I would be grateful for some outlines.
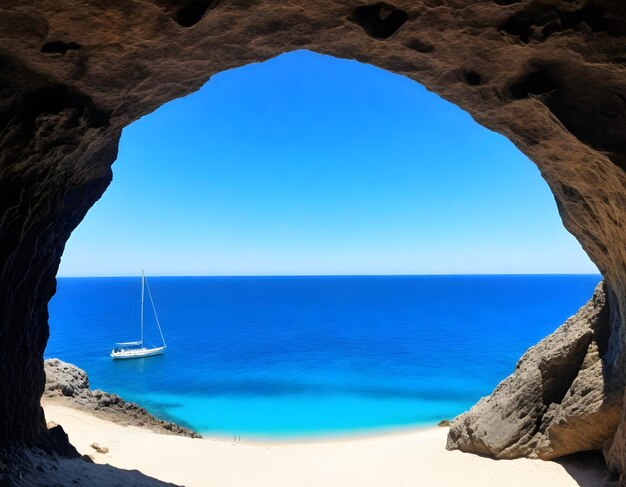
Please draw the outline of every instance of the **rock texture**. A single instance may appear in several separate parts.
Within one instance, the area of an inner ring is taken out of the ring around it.
[[[44,388],[43,351],[48,337],[47,304],[55,289],[54,278],[67,237],[108,185],[122,127],[166,102],[196,90],[215,73],[302,48],[369,63],[409,77],[468,111],[478,122],[505,135],[536,163],[555,197],[565,227],[574,234],[605,277],[609,330],[604,358],[614,357],[613,365],[602,372],[602,380],[613,385],[622,377],[626,304],[626,3],[620,0],[390,0],[386,2],[359,0],[111,0],[104,2],[80,0],[8,0],[0,3],[0,446],[37,443],[46,430],[39,400]],[[604,449],[613,470],[623,472],[626,465],[626,419],[623,412],[614,436]],[[616,413],[593,410],[594,421],[606,422],[603,415]],[[375,134],[364,134],[364,144],[380,144]],[[376,92],[363,97],[363,103],[377,103]],[[541,412],[542,421],[556,412]],[[545,408],[544,401],[526,409]]]
[[[171,422],[160,420],[151,415],[143,408],[134,403],[126,401],[117,395],[97,390],[90,389],[86,372],[75,366],[57,359],[50,359],[45,361],[44,368],[46,376],[46,385],[44,395],[44,400],[59,400],[70,406],[87,411],[108,420],[126,425],[144,427],[159,433],[172,434],[196,438],[202,438],[199,434],[190,429]]]
[[[600,450],[613,435],[620,420],[622,409],[623,383],[613,371],[616,357],[612,355],[608,345],[610,326],[605,287],[601,282],[590,301],[551,335],[527,351],[518,363],[514,373],[500,384],[491,395],[482,399],[468,412],[456,418],[451,424],[447,448],[479,453],[497,458],[514,458],[524,456],[534,458],[551,459],[579,451]]]

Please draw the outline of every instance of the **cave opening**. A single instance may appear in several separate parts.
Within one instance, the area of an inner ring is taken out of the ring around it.
[[[503,137],[476,124],[466,113],[409,79],[365,64],[304,51],[298,51],[217,75],[196,93],[167,104],[124,129],[111,187],[70,238],[60,268],[57,294],[50,306],[51,335],[46,355],[73,363],[89,372],[92,385],[145,405],[156,414],[209,433],[256,435],[328,432],[418,424],[455,417],[487,393],[514,368],[517,357],[584,304],[599,279],[592,263],[560,223],[552,195],[533,164]],[[170,346],[163,358],[121,364],[103,360],[114,342],[134,338],[129,323],[137,319],[136,279],[130,278],[141,266],[157,278],[152,281]],[[470,70],[462,75],[469,85],[480,85],[480,75]],[[494,337],[489,345],[471,344],[483,331]],[[337,420],[337,411],[362,411],[343,422]],[[490,312],[475,304],[491,294]],[[494,366],[477,367],[486,352]],[[196,377],[186,389],[180,375]],[[236,303],[243,296],[252,304],[241,309]],[[206,358],[190,365],[188,355]],[[509,334],[493,332],[505,323]],[[299,327],[297,333],[283,330],[289,325]],[[380,345],[388,353],[373,354]],[[310,366],[311,355],[320,363]]]

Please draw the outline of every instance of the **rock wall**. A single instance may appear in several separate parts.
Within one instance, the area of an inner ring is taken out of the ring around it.
[[[37,443],[46,430],[39,402],[44,384],[42,355],[48,335],[47,304],[55,289],[54,278],[66,239],[108,185],[122,127],[168,101],[196,90],[215,73],[300,48],[367,62],[414,79],[469,112],[479,123],[508,137],[535,162],[553,193],[565,227],[574,234],[605,277],[605,305],[609,334],[604,356],[616,357],[614,375],[621,375],[626,301],[626,4],[621,0],[393,0],[386,2],[355,0],[111,0],[104,2],[81,0],[9,0],[0,4],[0,446]],[[622,417],[604,452],[615,471],[623,471],[626,464],[626,418]],[[560,352],[571,375],[585,347],[574,339],[573,352]],[[364,134],[364,143],[377,144],[376,134]],[[376,93],[369,94],[362,103],[377,103]],[[559,346],[550,340],[542,346]]]

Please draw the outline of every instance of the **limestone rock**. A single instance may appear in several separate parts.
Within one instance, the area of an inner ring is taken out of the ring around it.
[[[549,459],[581,451],[601,449],[603,445],[615,432],[621,416],[623,384],[621,376],[613,374],[608,344],[610,325],[605,286],[602,282],[597,288],[591,300],[552,334],[527,351],[518,363],[513,374],[498,385],[491,395],[480,400],[472,409],[453,420],[450,428],[447,445],[448,449],[454,449],[501,458],[527,457]]]

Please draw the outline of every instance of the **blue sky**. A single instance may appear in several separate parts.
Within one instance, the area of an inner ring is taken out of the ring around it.
[[[563,228],[552,195],[535,166],[503,137],[476,124],[469,115],[410,80],[365,64],[299,51],[264,62],[217,74],[197,93],[169,103],[124,129],[112,185],[69,239],[58,275],[63,276],[137,275],[143,266],[150,275],[475,274],[480,273],[585,273],[598,272],[574,238]]]

